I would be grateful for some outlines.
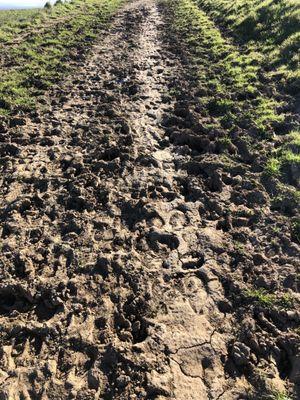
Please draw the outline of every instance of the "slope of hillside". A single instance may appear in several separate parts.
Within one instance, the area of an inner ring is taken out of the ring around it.
[[[281,84],[288,90],[294,94],[300,91],[299,61],[300,43],[300,3],[295,0],[267,0],[263,1],[255,0],[239,1],[219,0],[215,1],[211,0],[198,0],[197,4],[213,18],[216,22],[229,29],[237,42],[262,53],[264,57],[263,64],[265,68],[270,69],[272,74],[276,76],[277,79],[281,79]]]

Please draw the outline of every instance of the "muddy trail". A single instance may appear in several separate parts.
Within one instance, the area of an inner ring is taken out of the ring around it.
[[[254,301],[248,289],[254,283],[263,288],[288,288],[293,294],[297,292],[296,264],[300,249],[290,238],[286,217],[270,209],[268,194],[259,182],[257,166],[241,142],[232,152],[234,161],[230,166],[224,165],[217,152],[218,131],[204,131],[197,115],[199,100],[194,72],[180,48],[180,41],[169,34],[167,9],[151,0],[138,0],[124,6],[115,17],[109,31],[104,33],[75,74],[50,93],[44,110],[23,118],[12,118],[9,131],[1,134],[1,205],[0,360],[0,399],[152,399],[203,400],[262,399],[261,393],[280,392],[287,387],[297,394],[300,368],[298,325],[300,318],[299,312]],[[278,242],[275,251],[272,241],[276,235]]]

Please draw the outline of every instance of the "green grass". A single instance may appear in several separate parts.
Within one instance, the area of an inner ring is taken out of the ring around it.
[[[281,171],[280,171],[283,166],[299,166],[300,168],[300,154],[296,154],[291,150],[287,150],[281,149],[281,150],[277,152],[277,158],[273,157],[269,159],[266,165],[266,171],[271,175],[280,175]]]
[[[0,50],[3,56],[0,66],[0,115],[35,109],[37,100],[53,83],[57,83],[62,77],[71,71],[71,61],[77,57],[77,50],[87,51],[100,29],[108,22],[110,17],[123,0],[72,0],[72,2],[59,4],[49,9],[45,9],[14,11],[0,11],[0,18],[2,22],[0,30]]]
[[[264,41],[264,45],[268,45],[281,43],[289,37],[298,32],[300,22],[299,13],[300,5],[297,0],[234,0],[197,0],[198,4],[216,20],[220,23],[223,22],[226,26],[231,28],[234,32],[243,36],[238,38],[240,40],[249,41],[254,40],[257,42]]]
[[[193,0],[166,0],[168,6],[171,10],[173,19],[173,28],[183,39],[192,56],[192,62],[198,66],[198,77],[199,85],[205,95],[201,99],[201,103],[205,106],[204,114],[211,116],[223,127],[228,128],[239,126],[246,128],[254,128],[264,136],[269,134],[273,124],[282,122],[284,118],[277,110],[281,103],[274,98],[263,94],[263,86],[258,78],[262,60],[262,55],[256,51],[243,52],[224,36],[213,21]]]
[[[297,192],[299,188],[298,171],[300,167],[299,130],[295,122],[289,125],[295,129],[289,133],[285,121],[296,121],[285,109],[292,96],[285,91],[298,87],[299,70],[299,0],[269,0],[261,2],[257,0],[161,0],[171,12],[170,26],[176,36],[181,37],[181,43],[193,67],[194,74],[199,86],[200,118],[211,123],[214,127],[226,130],[229,138],[238,131],[241,138],[246,141],[251,151],[263,154],[266,161],[262,166],[267,176],[276,178],[276,190],[272,190],[271,196],[277,196],[275,208],[283,210],[294,215],[297,207]],[[274,150],[273,139],[282,144]],[[289,78],[294,79],[291,87],[287,87]],[[286,192],[292,198],[289,206]]]
[[[272,68],[273,72],[279,74],[283,84],[291,91],[295,92],[300,89],[299,69],[300,29],[300,4],[298,0],[237,0],[233,1],[229,0],[196,0],[198,5],[212,17],[215,21],[228,29],[232,34],[236,43],[246,45],[249,49],[257,51],[264,55],[264,60],[263,65]]]
[[[268,175],[273,176],[279,176],[280,174],[281,161],[274,157],[271,157],[268,161],[265,167],[265,170]]]
[[[278,177],[285,173],[291,177],[292,173],[291,174],[292,169],[296,169],[300,170],[300,131],[293,131],[288,135],[287,135],[283,145],[280,146],[277,150],[273,152],[268,161],[265,167],[266,173],[271,176],[276,176]]]
[[[289,294],[277,295],[276,294],[267,292],[265,289],[260,288],[258,289],[250,289],[244,292],[247,299],[253,300],[263,306],[268,307],[272,307],[277,306],[281,308],[288,309],[289,309],[293,308],[294,304],[293,300]]]
[[[9,26],[19,26],[21,28],[20,24],[26,24],[32,19],[40,13],[40,9],[38,8],[36,9],[12,10],[1,10],[0,13],[0,23],[1,31],[4,30],[8,29]]]
[[[283,392],[277,392],[277,393],[272,394],[270,400],[292,400],[292,398],[290,396]]]
[[[300,219],[298,218],[292,222],[291,228],[292,238],[297,242],[300,244]]]

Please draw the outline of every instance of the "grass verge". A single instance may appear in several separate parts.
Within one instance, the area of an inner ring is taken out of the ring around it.
[[[196,3],[191,0],[170,0],[166,2],[171,9],[173,17],[173,28],[183,39],[193,58],[193,63],[197,65],[199,83],[201,90],[201,102],[207,114],[213,117],[218,125],[229,129],[238,126],[244,129],[252,128],[264,135],[270,135],[273,125],[283,122],[284,117],[278,110],[282,104],[273,95],[272,89],[276,89],[270,84],[270,97],[263,92],[263,85],[260,79],[262,55],[256,52],[242,52],[227,39],[205,12],[198,7]]]
[[[4,11],[0,12],[0,19],[2,23],[0,31],[0,50],[2,54],[0,65],[0,115],[4,115],[33,110],[36,105],[37,100],[52,84],[57,82],[72,70],[72,61],[76,61],[86,52],[101,29],[120,5],[123,0],[73,0],[67,3],[59,3],[55,6],[47,9],[29,10],[10,12]]]
[[[280,50],[284,42],[291,40],[298,26],[298,14],[299,8],[294,0],[289,2],[283,0],[259,2],[255,0],[241,1],[213,0],[162,0],[171,13],[170,23],[175,35],[181,38],[181,45],[193,67],[199,88],[199,107],[203,124],[208,120],[209,128],[221,128],[227,132],[227,137],[243,139],[252,154],[259,159],[259,171],[261,167],[267,178],[263,182],[269,193],[274,199],[274,207],[294,216],[299,208],[296,203],[299,198],[300,178],[299,137],[299,123],[293,110],[292,97],[284,92],[277,78],[285,68],[285,79],[292,74],[297,64],[296,60],[299,55],[296,45],[291,46],[289,55],[282,56],[280,60],[273,55]],[[255,13],[258,22],[253,28],[256,32],[241,34],[241,28],[249,16]],[[277,60],[273,67],[269,60]],[[263,16],[263,10],[270,16]],[[274,20],[277,24],[268,24]],[[298,85],[295,79],[293,85]],[[270,183],[270,179],[277,181]]]
[[[250,50],[254,50],[263,54],[263,65],[272,75],[277,77],[288,91],[295,93],[299,92],[300,88],[299,61],[300,39],[300,3],[296,0],[237,0],[233,1],[229,0],[197,0],[197,4],[204,10],[219,24],[228,29],[234,38],[236,43],[245,45]]]

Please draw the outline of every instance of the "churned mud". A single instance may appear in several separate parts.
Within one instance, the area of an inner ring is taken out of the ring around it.
[[[150,0],[138,0],[124,6],[116,16],[109,30],[102,35],[86,61],[78,67],[77,73],[51,92],[43,110],[23,118],[11,118],[9,128],[1,127],[1,188],[0,377],[0,399],[166,399],[187,400],[264,398],[252,393],[280,392],[289,387],[296,394],[300,370],[299,341],[299,311],[278,306],[283,292],[289,290],[287,302],[297,301],[297,262],[299,247],[290,236],[286,217],[270,209],[269,198],[259,180],[259,172],[253,156],[242,141],[232,145],[232,163],[223,160],[218,153],[222,132],[204,130],[198,117],[199,97],[194,76],[176,38],[168,33],[168,9]],[[266,289],[275,288],[279,294],[272,305],[257,301],[251,290],[253,284]]]

